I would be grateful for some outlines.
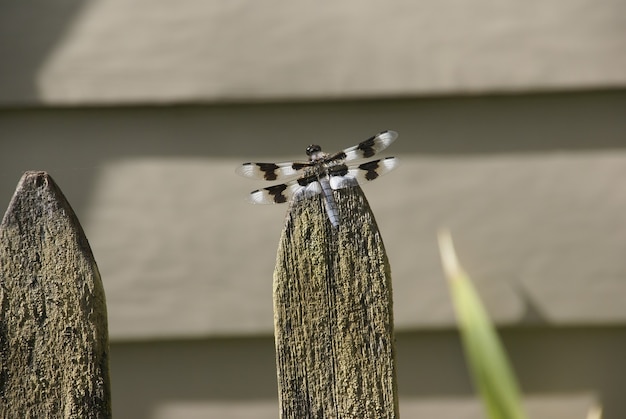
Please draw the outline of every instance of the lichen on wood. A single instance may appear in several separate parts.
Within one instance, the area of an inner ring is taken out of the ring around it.
[[[334,228],[326,216],[320,196],[294,202],[290,207],[280,241],[274,278],[274,312],[278,378],[281,418],[317,418],[322,417],[372,419],[397,418],[398,414],[390,268],[380,233],[365,197],[359,186],[334,191],[341,219],[340,227]]]
[[[0,418],[58,418],[75,419],[111,417],[108,353],[107,317],[104,292],[100,276],[88,242],[71,207],[51,177],[46,172],[26,172],[20,181],[7,211],[0,225]]]

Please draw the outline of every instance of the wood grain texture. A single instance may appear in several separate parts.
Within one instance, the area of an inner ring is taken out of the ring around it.
[[[280,241],[274,278],[274,319],[281,418],[398,418],[390,268],[380,234],[365,197],[359,187],[334,191],[337,200],[341,221],[339,229],[333,229],[327,218],[320,197],[295,202],[290,208]]]
[[[108,337],[105,298],[100,276],[88,242],[71,207],[51,177],[46,172],[27,172],[21,179],[0,227],[0,418],[111,418],[108,360]]]

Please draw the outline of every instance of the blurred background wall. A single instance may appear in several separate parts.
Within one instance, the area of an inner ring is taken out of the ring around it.
[[[46,170],[55,178],[79,216],[97,259],[108,298],[113,406],[116,418],[276,418],[278,410],[272,333],[272,270],[286,206],[248,206],[245,196],[260,185],[235,176],[234,169],[242,161],[302,159],[307,144],[318,143],[331,152],[350,146],[386,128],[401,133],[386,155],[400,156],[403,165],[391,174],[364,188],[385,240],[393,272],[400,400],[402,417],[482,418],[466,371],[436,247],[436,231],[443,226],[451,230],[461,259],[502,331],[532,417],[561,418],[584,417],[589,407],[600,402],[608,419],[626,417],[626,301],[626,3],[619,0],[488,1],[426,0],[387,3],[351,0],[333,3],[230,0],[169,2],[161,0],[23,1],[0,0],[0,201],[5,209],[24,170]]]

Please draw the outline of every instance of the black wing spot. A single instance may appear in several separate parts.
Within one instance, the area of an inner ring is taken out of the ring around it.
[[[348,174],[348,168],[345,164],[341,164],[332,167],[328,169],[328,174],[331,176],[344,176]]]
[[[379,160],[374,160],[376,161],[367,162],[360,165],[359,166],[360,169],[365,171],[365,179],[369,181],[373,180],[379,177],[379,173],[377,171],[380,165],[379,164]]]
[[[311,165],[310,163],[298,162],[294,162],[292,165],[292,169],[296,171],[308,167],[312,166]]]
[[[346,157],[346,156],[345,152],[341,151],[325,159],[325,161],[330,162],[341,161],[345,159]]]
[[[256,165],[260,168],[258,169],[264,173],[263,177],[264,179],[269,181],[276,180],[277,178],[277,170],[279,166],[273,163],[256,163]]]
[[[376,154],[376,150],[374,150],[373,146],[375,145],[375,141],[376,136],[373,136],[360,143],[357,147],[357,149],[361,150],[363,154],[363,158],[367,158],[371,157]]]
[[[312,175],[310,176],[306,176],[298,179],[297,182],[300,186],[306,186],[318,180],[316,175]]]
[[[281,185],[277,185],[265,188],[264,189],[272,196],[275,203],[283,203],[287,202],[287,198],[284,194],[283,192],[287,189],[287,185],[283,184],[279,184]]]

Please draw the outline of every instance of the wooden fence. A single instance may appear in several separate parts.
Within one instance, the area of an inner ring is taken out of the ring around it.
[[[340,418],[377,419],[398,417],[390,270],[381,237],[363,194],[358,187],[337,191],[339,214],[349,214],[336,231],[326,220],[321,200],[314,199],[292,205],[280,242],[274,279],[275,336],[280,418]],[[106,304],[101,279],[88,242],[71,207],[51,177],[46,172],[27,172],[20,181],[0,228],[0,418],[111,418]]]

